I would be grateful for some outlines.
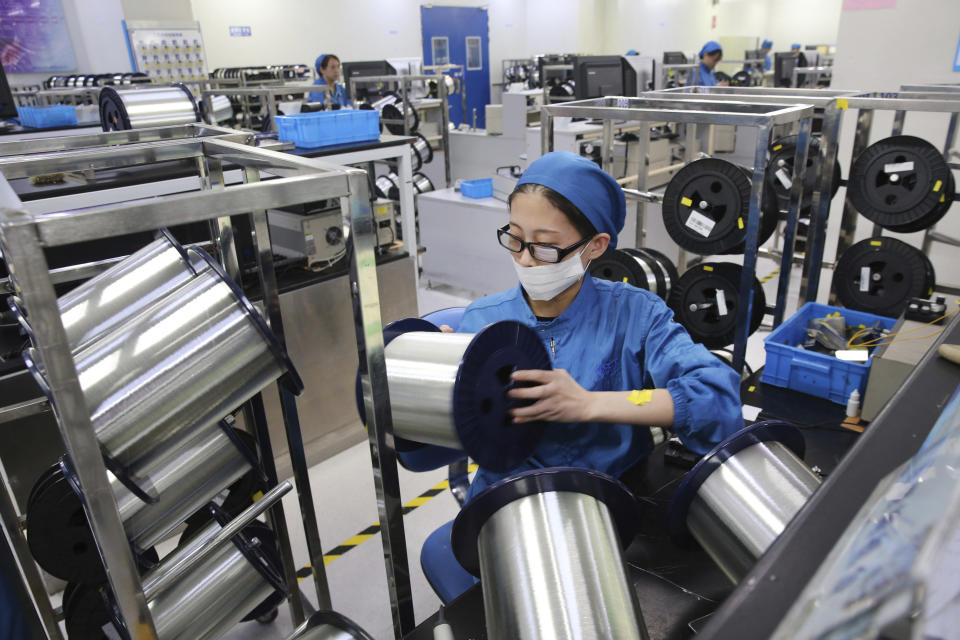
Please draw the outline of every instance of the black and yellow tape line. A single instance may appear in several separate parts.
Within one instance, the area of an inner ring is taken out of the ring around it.
[[[778,275],[779,275],[780,271],[778,268],[765,276],[759,279],[759,283],[765,283],[771,280]]]
[[[380,522],[369,526],[352,537],[333,548],[323,555],[325,565],[329,564],[355,547],[361,544],[380,532]],[[402,514],[406,515],[429,501],[449,488],[449,480],[443,480],[402,506]],[[308,564],[297,571],[297,580],[303,580],[311,575],[311,565]],[[473,472],[479,467],[475,463],[468,466],[468,472]]]

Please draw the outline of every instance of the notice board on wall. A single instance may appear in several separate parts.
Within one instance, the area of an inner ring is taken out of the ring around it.
[[[60,0],[0,0],[0,58],[6,73],[57,72],[76,70],[77,65]]]
[[[175,25],[165,25],[158,23],[127,23],[128,43],[136,71],[144,73],[151,77],[154,82],[195,82],[207,78],[206,57],[199,23]]]

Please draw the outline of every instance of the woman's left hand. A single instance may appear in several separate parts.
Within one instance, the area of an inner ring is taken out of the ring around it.
[[[592,394],[580,386],[565,369],[552,370],[522,370],[512,373],[512,379],[517,382],[536,382],[536,386],[515,388],[509,392],[509,398],[536,400],[529,406],[512,409],[510,413],[514,418],[514,423],[522,423],[536,421],[561,422],[569,423],[590,421]]]

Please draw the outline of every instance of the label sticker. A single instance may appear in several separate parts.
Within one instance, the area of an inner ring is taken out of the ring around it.
[[[314,236],[311,232],[304,235],[304,250],[306,254],[311,255],[316,253],[316,246]]]
[[[910,161],[908,162],[885,164],[884,167],[884,172],[890,174],[888,173],[893,173],[909,171],[914,171],[914,162]]]
[[[740,230],[744,229],[744,223],[742,218],[738,218],[738,227]]]
[[[728,309],[724,291],[723,289],[716,289],[716,298],[718,313],[721,317],[728,315]]]
[[[692,205],[692,201],[690,198],[684,197],[682,198],[681,199],[681,205],[684,206],[689,207]]]
[[[782,144],[778,144],[772,148],[772,151],[777,151],[783,147],[783,145]]]
[[[692,210],[685,224],[688,228],[705,237],[709,236],[716,223],[711,219],[695,210]]]
[[[626,276],[622,278],[622,282],[627,283],[628,281],[628,276],[627,278]]]
[[[849,108],[848,100],[844,98],[841,98],[836,100],[836,107],[841,110],[845,110]]]
[[[933,188],[934,193],[935,192],[939,192],[943,184],[941,180],[937,180]]]
[[[709,265],[703,265],[703,270],[706,271],[710,272],[714,271],[714,267]]]
[[[870,282],[871,278],[871,272],[869,266],[864,266],[861,268],[860,281],[860,285],[859,289],[861,292],[865,292],[869,291]]]
[[[870,246],[882,246],[882,244],[883,244],[881,240],[871,240],[870,242]]]
[[[786,189],[790,189],[792,186],[792,181],[789,176],[783,168],[780,168],[775,174],[779,181]]]

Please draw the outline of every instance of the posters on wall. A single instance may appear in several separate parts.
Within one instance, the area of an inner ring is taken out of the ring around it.
[[[0,61],[7,73],[53,72],[70,71],[76,69],[76,61],[67,28],[60,0],[0,0]]]

